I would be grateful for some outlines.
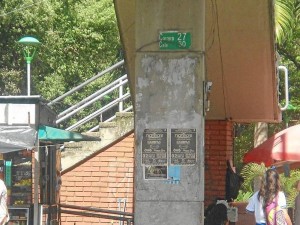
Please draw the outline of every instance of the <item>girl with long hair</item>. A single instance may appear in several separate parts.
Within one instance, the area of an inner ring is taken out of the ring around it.
[[[266,220],[268,225],[274,225],[278,224],[279,220],[283,221],[282,224],[286,223],[288,225],[292,225],[292,223],[287,211],[286,200],[285,195],[281,190],[279,175],[275,168],[271,168],[266,171],[265,178],[261,188],[258,194],[258,198],[262,198],[263,202],[262,206],[266,216]]]
[[[275,168],[271,168],[266,171],[264,179],[262,179],[262,183],[259,191],[256,192],[251,198],[246,208],[247,211],[255,214],[256,225],[273,225],[280,224],[278,220],[282,219],[283,223],[281,224],[292,225],[292,223],[287,211],[286,200],[285,194],[281,190],[279,175]]]

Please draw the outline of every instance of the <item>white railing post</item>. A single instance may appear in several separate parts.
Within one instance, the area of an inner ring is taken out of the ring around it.
[[[119,98],[121,99],[123,95],[123,85],[121,80],[120,79],[119,93]],[[122,112],[123,110],[123,100],[119,102],[119,112]]]

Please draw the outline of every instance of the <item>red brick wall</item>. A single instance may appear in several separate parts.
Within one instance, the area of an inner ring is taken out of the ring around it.
[[[127,203],[126,212],[133,212],[133,179],[134,157],[134,135],[130,134],[107,148],[102,152],[95,155],[73,169],[62,175],[63,183],[61,193],[61,203],[73,205],[98,207],[106,209],[118,210],[117,198],[127,198]],[[206,121],[205,130],[205,206],[211,203],[218,197],[225,198],[225,186],[226,160],[233,158],[233,126],[231,122],[223,121]],[[97,224],[101,223],[99,218],[77,217],[73,215],[62,214],[62,225]],[[116,220],[113,224],[119,224]]]
[[[206,121],[205,130],[205,204],[206,206],[210,204],[217,198],[225,198],[225,188],[226,166],[226,161],[233,158],[233,126],[231,122],[225,121],[215,121]]]
[[[62,175],[62,185],[60,203],[79,206],[96,207],[113,210],[118,210],[118,198],[126,199],[126,212],[133,212],[133,179],[134,157],[134,136],[132,132],[131,134],[111,145],[103,151],[97,154],[96,154]],[[119,224],[119,222],[97,218],[78,216],[67,214],[62,214],[61,217],[62,225],[101,224]]]

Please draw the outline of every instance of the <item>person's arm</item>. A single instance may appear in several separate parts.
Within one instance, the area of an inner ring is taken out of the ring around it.
[[[287,223],[287,225],[293,225],[289,215],[287,209],[283,209],[285,219]]]
[[[7,216],[8,215],[4,216],[0,222],[0,225],[5,225],[5,224],[7,221]],[[3,190],[2,193],[0,195],[0,204],[3,204],[3,200],[5,199]],[[6,210],[6,214],[8,214],[7,209]]]

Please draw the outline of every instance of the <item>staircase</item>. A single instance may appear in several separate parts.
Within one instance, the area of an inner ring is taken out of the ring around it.
[[[72,142],[64,143],[62,150],[62,170],[66,170],[74,166],[85,158],[102,149],[134,129],[133,109],[130,97],[127,74],[124,75],[120,74],[119,78],[97,91],[91,94],[70,107],[59,113],[57,117],[56,124],[62,128],[69,131],[78,130],[85,126],[84,134],[91,136],[96,136],[101,138],[101,141],[92,141]],[[48,106],[53,107],[56,103],[61,102],[64,98],[77,92],[99,78],[104,76],[108,76],[124,66],[124,59],[91,78],[64,94],[48,103]],[[67,120],[79,113],[83,110],[93,106],[96,103],[107,98],[108,95],[116,94],[117,91],[119,97],[109,99],[104,106],[95,110],[87,116],[70,125],[67,127],[62,127],[62,124],[66,123]],[[97,120],[101,122],[93,127],[86,128],[86,123]]]
[[[101,122],[99,125],[99,131],[95,132],[91,132],[85,133],[91,136],[96,136],[101,138],[101,141],[92,141],[72,142],[64,143],[64,146],[61,157],[62,166],[62,170],[66,170],[75,166],[87,157],[91,156],[94,152],[99,152],[100,149],[104,150],[106,146],[108,146],[112,143],[117,140],[124,135],[130,132],[134,129],[134,121],[132,112],[117,112],[114,121],[110,122]]]

